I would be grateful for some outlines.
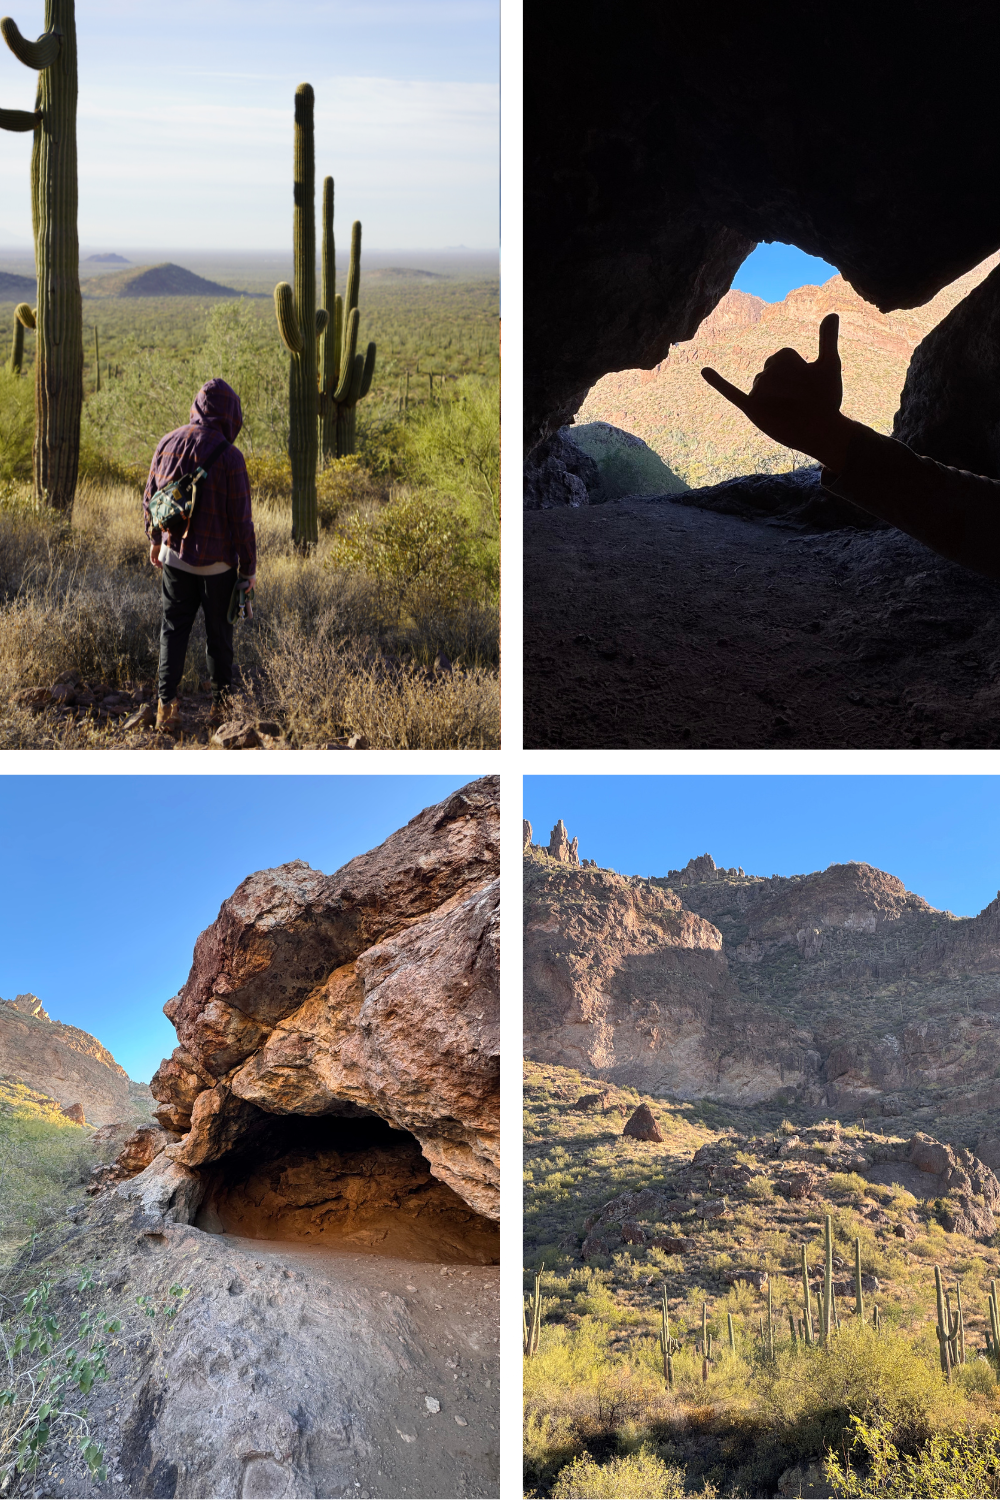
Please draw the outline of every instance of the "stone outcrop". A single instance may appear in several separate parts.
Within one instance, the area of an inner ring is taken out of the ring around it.
[[[992,1169],[968,1149],[944,1144],[920,1131],[903,1145],[878,1151],[875,1164],[867,1174],[873,1181],[897,1181],[920,1199],[941,1199],[940,1221],[946,1231],[962,1233],[972,1238],[989,1240],[997,1231],[996,1215],[1000,1214],[1000,1183]]]
[[[1000,479],[1000,270],[999,266],[924,338],[911,357],[894,422],[892,434],[917,452],[975,473]]]
[[[192,970],[182,991],[164,1007],[178,1033],[179,1045],[151,1082],[160,1125],[182,1137],[165,1146],[165,1158],[202,1178],[206,1193],[221,1193],[235,1215],[235,1173],[245,1185],[248,1152],[279,1178],[292,1171],[292,1157],[310,1154],[295,1130],[305,1116],[325,1151],[354,1150],[359,1122],[378,1121],[417,1140],[429,1176],[476,1214],[495,1220],[499,1201],[498,1122],[498,781],[488,776],[421,814],[380,846],[329,877],[299,861],[248,877],[195,944]],[[312,1166],[295,1169],[316,1178],[298,1206],[309,1207],[317,1233],[335,1213],[331,1173],[316,1154]],[[283,1224],[293,1233],[296,1202],[292,1193]],[[341,1135],[321,1131],[333,1121]]]
[[[525,459],[523,475],[523,509],[533,511],[564,508],[576,509],[590,504],[590,490],[596,491],[600,483],[599,469],[595,460],[578,448],[570,437],[568,427],[555,432]]]
[[[599,7],[584,8],[568,29],[556,10],[534,15],[525,52],[525,230],[537,250],[525,289],[525,425],[529,448],[570,419],[588,388],[606,371],[656,366],[672,344],[689,338],[726,293],[740,264],[758,240],[790,242],[836,266],[860,295],[884,311],[919,304],[1000,246],[1000,206],[981,190],[982,163],[997,155],[1000,129],[993,106],[990,60],[996,54],[1000,24],[994,11],[981,7],[945,37],[932,13],[851,3],[832,16],[822,7],[790,19],[782,7],[760,14],[729,6],[710,12],[669,10],[644,0],[610,34]],[[817,68],[838,80],[838,111],[802,103],[786,83]]]
[[[72,1115],[78,1124],[85,1121],[100,1126],[120,1121],[134,1121],[149,1117],[152,1100],[147,1084],[132,1081],[110,1053],[95,1037],[75,1026],[52,1020],[37,996],[23,993],[12,1000],[0,1000],[0,1074],[47,1094],[63,1106],[65,1112],[82,1110],[84,1118]]]
[[[570,840],[564,823],[560,818],[551,832],[548,847],[548,852],[551,857],[563,863],[575,866],[579,866],[578,847],[578,838]]]
[[[628,1119],[622,1130],[623,1136],[628,1136],[637,1140],[662,1143],[663,1137],[655,1117],[647,1104],[641,1104]]]

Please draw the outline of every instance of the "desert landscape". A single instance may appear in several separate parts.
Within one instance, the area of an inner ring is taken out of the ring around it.
[[[856,862],[792,877],[718,867],[707,853],[661,875],[635,877],[596,865],[560,820],[545,843],[525,824],[525,1493],[536,1497],[994,1495],[999,1481],[997,1282],[1000,1271],[996,1052],[999,897],[974,918],[936,909],[890,873]]]

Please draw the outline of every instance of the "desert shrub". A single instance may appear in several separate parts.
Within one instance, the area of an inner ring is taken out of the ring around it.
[[[765,1176],[759,1175],[751,1178],[747,1184],[747,1192],[750,1197],[756,1200],[765,1201],[772,1199],[775,1195],[775,1190],[772,1182]]]
[[[141,348],[133,338],[122,351],[122,376],[105,382],[100,392],[92,393],[84,405],[81,432],[81,448],[85,472],[95,472],[109,460],[148,467],[155,448],[163,434],[189,421],[191,401],[202,383],[193,362],[176,356],[165,358],[156,350]]]
[[[846,1198],[851,1201],[860,1202],[868,1195],[871,1186],[857,1172],[832,1172],[826,1180],[826,1191],[831,1198]]]
[[[5,368],[0,368],[0,481],[21,480],[30,478],[32,471],[32,451],[35,421],[34,402],[34,381],[24,375],[15,376]]]
[[[650,1447],[645,1446],[635,1453],[612,1458],[605,1464],[599,1464],[586,1452],[561,1470],[551,1490],[556,1500],[640,1500],[672,1500],[685,1494],[685,1470],[665,1464]]]
[[[1000,1495],[1000,1425],[995,1423],[976,1432],[933,1434],[912,1453],[901,1453],[894,1442],[891,1425],[884,1417],[865,1422],[855,1416],[851,1421],[844,1463],[834,1452],[828,1454],[823,1469],[836,1495],[846,1497],[921,1497],[925,1500],[976,1500]],[[859,1458],[863,1467],[860,1473],[853,1467],[853,1458]]]
[[[359,455],[354,454],[331,460],[317,473],[317,505],[320,525],[326,527],[334,526],[341,517],[361,506],[381,503],[389,496],[385,484],[379,483]]]
[[[86,1130],[54,1112],[41,1112],[35,1107],[0,1106],[0,1238],[22,1238],[51,1222],[64,1211],[68,1189],[78,1188],[90,1164]]]
[[[406,612],[450,611],[471,600],[487,600],[496,580],[481,568],[471,522],[453,506],[422,492],[399,494],[382,508],[356,512],[336,536],[329,555],[331,563],[347,571],[361,573],[372,579],[381,597],[383,609],[398,620]]]
[[[500,511],[500,383],[467,377],[458,381],[451,399],[417,408],[403,430],[401,444],[406,473],[413,482],[425,485],[456,500],[473,500],[483,516],[498,531]]]
[[[282,345],[274,318],[261,318],[246,299],[217,302],[208,313],[205,326],[205,339],[197,360],[195,383],[189,401],[203,382],[216,377],[225,380],[240,396],[243,417],[239,445],[248,457],[268,453],[284,455],[287,451],[289,434],[288,373],[289,358]]]
[[[788,1136],[796,1134],[796,1128],[792,1122],[787,1119],[783,1119],[779,1127],[781,1134]]]

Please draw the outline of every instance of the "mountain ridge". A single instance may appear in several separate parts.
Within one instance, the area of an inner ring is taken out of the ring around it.
[[[153,1103],[148,1084],[132,1080],[106,1047],[95,1037],[80,1028],[52,1019],[36,996],[29,993],[16,996],[13,1000],[0,999],[0,1075],[54,1098],[64,1109],[81,1104],[88,1122],[97,1126],[149,1117]]]

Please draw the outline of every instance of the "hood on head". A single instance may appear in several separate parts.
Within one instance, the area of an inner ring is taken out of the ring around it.
[[[192,423],[217,427],[230,442],[234,442],[242,427],[242,413],[240,399],[234,390],[222,378],[214,378],[205,383],[195,398],[191,408],[190,417]]]

